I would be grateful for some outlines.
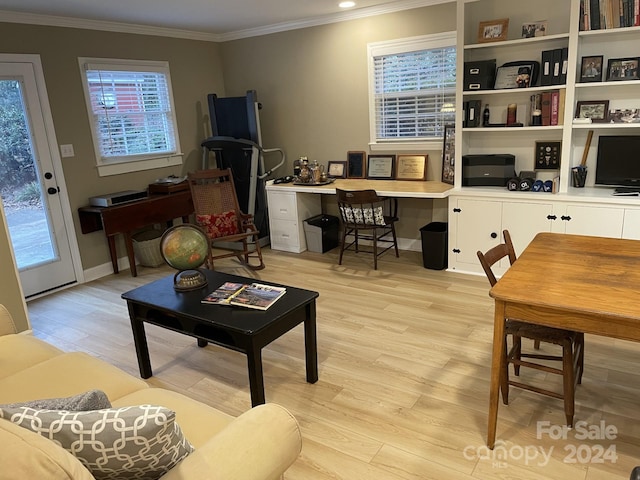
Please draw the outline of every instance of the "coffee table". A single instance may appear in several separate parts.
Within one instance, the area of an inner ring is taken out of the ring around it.
[[[199,347],[203,347],[210,343],[243,353],[247,356],[252,407],[265,402],[261,349],[299,324],[304,323],[306,370],[307,382],[314,383],[318,380],[315,299],[320,295],[316,292],[283,285],[273,284],[286,287],[286,293],[266,311],[237,307],[202,304],[200,299],[226,282],[250,283],[257,281],[270,285],[270,282],[205,270],[208,286],[189,292],[176,292],[173,287],[173,275],[161,279],[122,294],[127,302],[141,377],[150,378],[152,371],[144,324],[148,323],[197,338]]]

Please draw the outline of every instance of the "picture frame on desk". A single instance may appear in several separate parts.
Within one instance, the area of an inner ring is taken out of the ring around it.
[[[327,176],[334,178],[345,178],[347,171],[347,161],[329,161],[327,168]]]
[[[367,162],[367,173],[366,178],[369,179],[390,180],[394,179],[394,170],[396,155],[369,155]]]
[[[609,59],[608,62],[606,81],[618,81],[639,80],[639,57],[632,57],[628,58]]]
[[[545,20],[532,22],[523,23],[522,28],[522,38],[531,38],[544,36],[546,35],[547,27],[548,22]]]
[[[360,179],[365,178],[366,172],[366,163],[365,165],[366,152],[362,151],[347,151],[347,167],[346,178],[358,178]]]
[[[453,185],[455,177],[455,125],[445,125],[445,128],[443,138],[442,163],[442,182]]]
[[[596,100],[594,101],[578,101],[576,107],[575,118],[590,118],[593,123],[603,123],[607,121],[609,102],[609,100]]]
[[[602,82],[603,64],[603,55],[597,55],[595,56],[590,56],[582,57],[581,63],[580,78],[579,83],[597,82]]]
[[[478,43],[484,43],[502,41],[506,40],[507,38],[509,23],[509,18],[504,19],[500,19],[480,22],[478,30]]]
[[[397,156],[396,167],[396,171],[395,180],[409,180],[422,181],[426,180],[426,170],[428,159],[428,155],[414,155],[405,154]]]

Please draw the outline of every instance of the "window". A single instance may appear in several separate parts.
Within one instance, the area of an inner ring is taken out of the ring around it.
[[[418,145],[426,148],[435,147],[440,149],[445,125],[455,123],[456,60],[456,32],[416,37],[392,41],[368,44],[371,150],[384,149],[385,144],[393,143],[393,149],[401,148],[404,142],[410,150]]]
[[[181,164],[182,160],[177,131],[168,62],[160,62],[95,59],[80,58],[80,62],[87,105],[99,172],[101,176]]]

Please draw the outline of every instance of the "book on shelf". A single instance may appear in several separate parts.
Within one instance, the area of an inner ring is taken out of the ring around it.
[[[580,7],[581,19],[580,26],[580,30],[594,30],[620,28],[636,26],[640,26],[640,0],[580,0]]]
[[[201,302],[205,304],[214,304],[221,305],[240,306],[253,309],[266,310],[270,307],[281,297],[286,293],[286,288],[257,283],[245,284],[229,282],[225,282],[224,284],[204,297]]]

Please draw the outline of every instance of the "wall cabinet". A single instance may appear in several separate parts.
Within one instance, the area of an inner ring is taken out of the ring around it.
[[[271,249],[299,253],[307,249],[304,231],[304,220],[322,213],[320,195],[294,192],[284,192],[267,189],[267,195],[269,219]]]

